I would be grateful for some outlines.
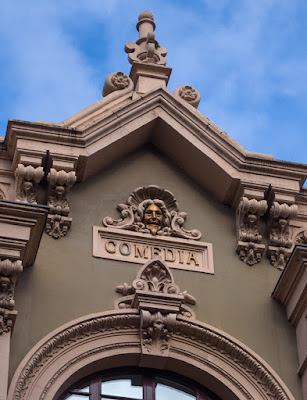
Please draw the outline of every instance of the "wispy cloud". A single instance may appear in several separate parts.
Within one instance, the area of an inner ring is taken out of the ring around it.
[[[3,134],[7,118],[35,120],[61,121],[100,98],[104,79],[110,72],[121,70],[128,74],[130,68],[123,50],[124,44],[137,38],[135,26],[139,12],[148,7],[154,13],[157,24],[156,36],[160,44],[168,48],[168,64],[173,70],[169,86],[171,91],[180,84],[190,84],[200,91],[202,100],[199,110],[211,119],[249,150],[273,154],[277,158],[290,159],[294,161],[307,162],[305,125],[307,84],[306,79],[307,65],[306,36],[304,24],[307,14],[307,6],[299,0],[257,0],[229,0],[192,2],[160,0],[146,4],[141,0],[127,2],[123,0],[104,1],[98,0],[63,1],[16,0],[3,3],[0,19],[0,42],[1,50],[0,83],[1,97],[0,110],[1,130]]]

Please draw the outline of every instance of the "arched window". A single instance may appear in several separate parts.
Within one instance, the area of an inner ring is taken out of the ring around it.
[[[103,399],[112,400],[170,400],[174,399],[179,400],[220,400],[220,398],[210,392],[197,384],[178,375],[154,370],[142,369],[134,370],[115,370],[100,374],[96,374],[80,382],[75,384],[57,400],[99,400]]]

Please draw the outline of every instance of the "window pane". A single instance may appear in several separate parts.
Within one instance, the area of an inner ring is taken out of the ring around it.
[[[89,386],[87,386],[83,388],[77,388],[73,390],[76,391],[83,393],[88,393],[89,395],[90,391]]]
[[[70,394],[72,395],[68,395],[66,398],[65,396],[65,400],[83,400],[81,399],[85,400],[89,399],[89,396],[79,395],[75,394]]]
[[[181,400],[196,400],[196,396],[191,392],[194,392],[188,389],[187,389],[183,391],[179,389],[172,387],[164,385],[166,384],[158,383],[156,387],[156,400],[168,400],[172,399]]]
[[[141,377],[134,377],[131,379],[119,379],[103,382],[101,386],[102,392],[100,392],[104,395],[110,395],[127,397],[143,400],[143,392],[142,381]]]

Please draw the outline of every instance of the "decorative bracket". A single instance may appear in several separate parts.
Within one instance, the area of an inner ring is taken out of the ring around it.
[[[295,217],[297,215],[298,209],[297,205],[294,204],[290,205],[283,203],[274,202],[270,210],[270,219],[269,223],[270,229],[270,243],[267,254],[270,259],[271,264],[278,269],[283,270],[290,256],[291,252],[290,248],[293,246],[293,242],[290,238],[290,232],[289,225],[290,219]]]
[[[26,166],[22,164],[18,164],[18,165],[15,171],[16,181],[16,201],[26,203],[37,204],[37,185],[42,179],[44,175],[43,167],[39,166],[38,167],[34,167],[31,165]]]
[[[70,228],[72,220],[68,215],[70,210],[67,197],[68,191],[76,181],[76,175],[75,171],[67,172],[63,170],[58,171],[53,168],[51,168],[47,178],[49,185],[49,192],[48,205],[50,208],[50,213],[47,218],[46,228],[46,232],[55,239],[58,239],[65,236]]]
[[[20,260],[14,261],[9,260],[11,259],[0,259],[0,335],[6,332],[10,332],[13,327],[17,312],[13,310],[15,306],[14,295],[15,286],[20,275],[23,269],[22,264]]]
[[[237,218],[237,236],[238,240],[237,251],[241,260],[251,266],[260,262],[265,246],[264,244],[261,244],[262,237],[260,234],[258,225],[259,217],[264,215],[267,209],[267,204],[266,200],[259,200],[253,199],[249,200],[246,196],[242,198],[238,207],[236,216]]]
[[[184,303],[196,304],[196,300],[185,291],[181,293],[179,288],[175,283],[170,270],[160,258],[154,258],[144,265],[139,271],[131,286],[125,283],[117,287],[116,291],[125,295],[115,302],[115,308],[136,308],[140,311],[141,319],[140,330],[142,351],[142,355],[153,354],[164,357],[168,355],[169,347],[169,341],[172,335],[173,328],[176,323],[177,315],[183,315],[187,317],[194,317],[194,312]]]

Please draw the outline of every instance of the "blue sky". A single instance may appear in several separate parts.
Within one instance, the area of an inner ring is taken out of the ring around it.
[[[101,98],[101,92],[105,78],[109,73],[119,71],[129,74],[130,68],[124,48],[125,42],[137,40],[138,34],[135,27],[139,13],[144,10],[150,10],[155,16],[157,41],[168,49],[167,65],[173,68],[168,88],[171,92],[179,85],[188,84],[198,89],[202,97],[199,110],[248,150],[271,154],[276,158],[296,162],[307,163],[307,135],[304,118],[307,114],[307,38],[306,30],[307,8],[306,0],[200,0],[196,1],[154,0],[16,0],[2,2],[0,16],[0,136],[4,136],[8,118],[60,122]]]

